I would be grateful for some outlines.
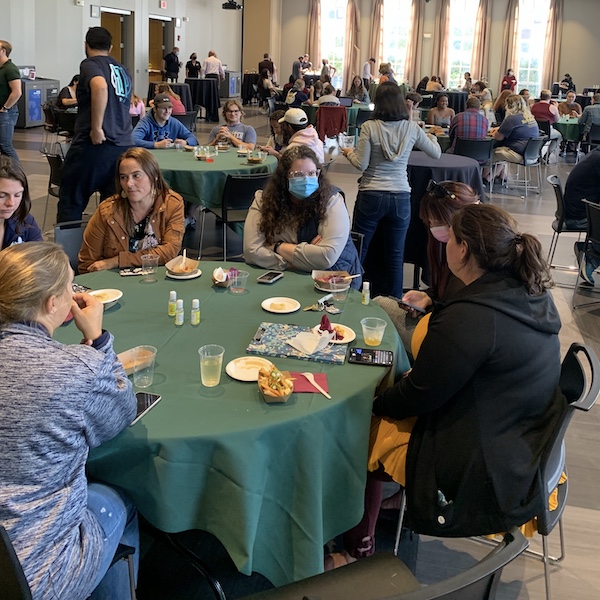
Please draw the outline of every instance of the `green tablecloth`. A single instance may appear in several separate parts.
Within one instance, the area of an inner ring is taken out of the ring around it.
[[[192,152],[178,152],[174,150],[151,150],[158,162],[164,177],[173,190],[181,194],[186,201],[205,206],[216,207],[221,205],[221,198],[226,179],[228,174],[261,173],[273,173],[277,165],[277,159],[269,155],[263,164],[257,165],[248,164],[246,158],[239,157],[233,149],[225,153],[219,153],[212,164],[198,160],[194,157]]]
[[[558,122],[553,124],[553,127],[560,132],[565,141],[573,141],[577,142],[581,140],[582,128],[577,118],[561,117]]]
[[[277,585],[317,574],[323,569],[322,549],[327,540],[355,525],[362,515],[371,404],[376,387],[389,373],[385,368],[354,365],[339,366],[288,359],[272,359],[281,370],[326,372],[332,401],[318,394],[294,394],[286,405],[267,405],[260,399],[256,383],[238,383],[224,373],[218,388],[201,387],[197,349],[206,343],[219,343],[226,348],[224,364],[243,354],[261,321],[314,325],[320,321],[321,313],[300,311],[289,315],[268,314],[259,307],[263,300],[273,296],[291,296],[306,306],[320,297],[308,275],[287,272],[282,280],[270,286],[255,283],[262,270],[251,267],[247,293],[238,296],[211,285],[210,273],[223,263],[201,262],[202,278],[186,281],[164,279],[164,268],[159,268],[159,282],[145,285],[137,277],[121,277],[115,272],[99,272],[77,277],[77,281],[94,288],[117,288],[125,292],[119,304],[105,313],[104,326],[114,334],[117,353],[143,343],[158,347],[155,381],[149,390],[162,395],[162,401],[137,424],[90,453],[88,468],[90,476],[125,489],[143,516],[162,531],[175,532],[197,528],[217,535],[242,573],[260,572]],[[352,290],[343,313],[330,319],[350,327],[358,334],[354,345],[364,346],[359,320],[366,316],[385,316],[377,305],[362,306],[359,294]],[[381,348],[395,350],[398,374],[409,366],[395,330],[389,321]],[[175,290],[186,306],[186,324],[177,328],[167,314],[168,290]],[[77,344],[82,336],[72,324],[54,332],[57,340]],[[195,328],[188,323],[192,298],[201,299],[201,324]]]

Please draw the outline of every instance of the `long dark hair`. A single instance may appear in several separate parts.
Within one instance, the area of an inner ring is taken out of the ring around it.
[[[7,179],[17,181],[24,187],[20,204],[14,214],[17,220],[17,224],[22,224],[29,213],[31,205],[30,193],[26,176],[19,162],[12,160],[8,155],[0,155],[0,179]]]
[[[422,197],[419,207],[419,217],[428,229],[432,221],[450,226],[453,214],[465,206],[479,202],[480,198],[476,191],[470,186],[461,182],[443,181],[430,186],[431,190]],[[438,298],[443,297],[445,293],[451,273],[448,267],[446,255],[446,245],[434,238],[428,230],[427,252],[430,266],[430,286]]]
[[[309,159],[314,162],[316,169],[320,167],[319,161],[314,151],[306,146],[297,146],[286,150],[281,156],[275,172],[269,180],[262,194],[261,217],[259,224],[259,231],[265,235],[265,241],[268,245],[273,243],[277,234],[289,227],[296,229],[314,219],[318,222],[325,220],[327,204],[332,194],[332,189],[322,169],[319,176],[319,189],[300,203],[295,203],[291,201],[288,184],[288,174],[294,161],[300,159]]]
[[[376,92],[374,101],[375,107],[373,115],[373,119],[378,119],[384,121],[394,121],[407,120],[409,115],[404,96],[401,91],[400,87],[394,83],[390,82],[386,82],[379,85]]]
[[[553,283],[547,263],[543,255],[540,241],[531,234],[518,232],[516,221],[506,212],[499,208],[491,205],[477,204],[465,207],[455,213],[452,219],[452,229],[457,242],[465,241],[467,245],[466,259],[472,256],[479,267],[487,272],[506,273],[522,283],[527,289],[529,294],[535,296],[540,295],[548,288],[552,287]]]

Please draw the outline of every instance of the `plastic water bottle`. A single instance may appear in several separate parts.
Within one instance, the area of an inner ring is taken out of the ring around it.
[[[175,316],[176,308],[177,295],[176,291],[170,291],[169,293],[168,310],[168,316],[173,317]]]
[[[190,321],[192,326],[197,326],[200,322],[200,306],[199,299],[192,299],[192,306],[190,316]]]
[[[176,302],[175,321],[175,325],[178,326],[182,326],[184,322],[184,315],[183,300],[179,298]]]
[[[370,301],[370,284],[367,280],[363,282],[362,291],[362,298],[361,303],[364,305],[368,305]]]

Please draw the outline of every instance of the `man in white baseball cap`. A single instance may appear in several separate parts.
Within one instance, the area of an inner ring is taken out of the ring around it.
[[[289,108],[279,122],[282,126],[283,144],[282,152],[288,148],[303,145],[312,149],[315,153],[320,163],[323,164],[324,160],[324,155],[323,144],[319,138],[316,129],[308,123],[308,118],[305,112],[299,108]],[[271,148],[269,153],[279,157],[280,154]]]

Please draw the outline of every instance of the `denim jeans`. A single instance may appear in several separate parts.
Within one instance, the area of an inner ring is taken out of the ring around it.
[[[139,535],[137,513],[133,504],[120,492],[108,486],[91,482],[88,486],[88,509],[96,518],[104,534],[104,545],[99,573],[90,600],[108,600],[123,599],[130,598],[128,566],[126,561],[120,560],[111,567],[111,563],[117,548],[120,543],[133,547],[137,550],[133,556],[136,581],[139,562]]]
[[[17,106],[15,105],[5,112],[0,112],[0,154],[7,155],[14,159],[19,160],[18,156],[13,146],[13,140],[14,130],[18,117],[19,112]]]
[[[400,298],[403,294],[403,260],[405,240],[410,221],[411,209],[409,192],[365,191],[359,191],[356,200],[353,219],[353,230],[365,234],[361,261],[364,265],[366,256],[376,231],[380,232],[382,239],[377,241],[377,247],[383,249],[382,255],[378,257],[379,270],[376,274],[367,270],[362,278],[371,282],[372,288],[376,294],[386,294]]]

